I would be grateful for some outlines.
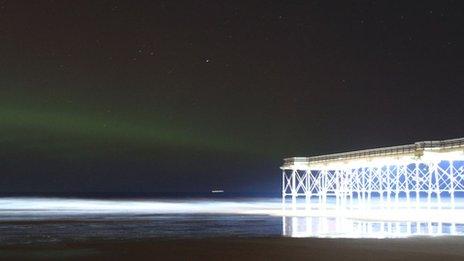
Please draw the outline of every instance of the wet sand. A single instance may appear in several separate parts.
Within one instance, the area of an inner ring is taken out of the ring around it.
[[[215,238],[193,239],[161,239],[137,241],[111,241],[103,240],[78,243],[61,243],[27,246],[0,246],[0,260],[33,258],[42,259],[56,258],[61,259],[92,259],[96,260],[119,259],[184,260],[422,260],[464,260],[464,237],[424,237],[401,239],[328,239],[306,238],[275,238]]]

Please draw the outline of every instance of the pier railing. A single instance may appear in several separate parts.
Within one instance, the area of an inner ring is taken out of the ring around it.
[[[417,142],[413,144],[396,146],[378,148],[361,150],[323,155],[308,157],[293,157],[284,159],[284,166],[290,166],[296,163],[316,163],[341,160],[347,160],[365,158],[388,156],[409,155],[420,155],[421,151],[429,149],[434,150],[438,149],[440,150],[460,148],[464,148],[464,138],[460,138],[458,139],[453,139],[437,141],[427,141]]]

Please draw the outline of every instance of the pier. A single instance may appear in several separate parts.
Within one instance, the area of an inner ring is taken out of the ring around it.
[[[308,157],[293,157],[284,159],[282,170],[282,204],[284,212],[303,215],[322,210],[350,211],[372,209],[384,210],[433,209],[456,209],[456,197],[464,193],[464,138],[436,141],[424,141],[406,145],[362,150]]]

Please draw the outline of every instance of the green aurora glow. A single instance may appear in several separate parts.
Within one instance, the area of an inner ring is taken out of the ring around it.
[[[53,153],[55,157],[68,154],[83,155],[90,153],[88,149],[80,154],[79,149],[90,146],[95,146],[99,148],[106,145],[117,144],[124,146],[139,148],[145,150],[165,148],[230,153],[241,153],[258,156],[270,156],[278,150],[275,146],[278,142],[271,145],[266,143],[267,140],[259,140],[236,135],[232,132],[227,133],[227,126],[218,121],[212,123],[204,120],[202,122],[176,118],[171,120],[167,119],[163,113],[135,113],[126,108],[121,108],[116,112],[96,109],[96,105],[83,104],[70,106],[69,104],[59,106],[56,102],[52,105],[42,106],[29,102],[25,103],[13,102],[4,100],[0,106],[0,127],[1,141],[4,147],[9,145],[15,150],[31,153]],[[99,154],[99,149],[90,151],[95,155]]]

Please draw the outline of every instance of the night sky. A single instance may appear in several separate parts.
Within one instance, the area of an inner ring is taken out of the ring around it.
[[[305,156],[390,145],[408,144],[415,141],[464,137],[464,2],[459,1],[270,1],[38,1],[0,0],[0,193],[58,192],[75,193],[118,193],[207,192],[217,187],[229,192],[250,193],[280,193],[280,167],[283,156]]]

